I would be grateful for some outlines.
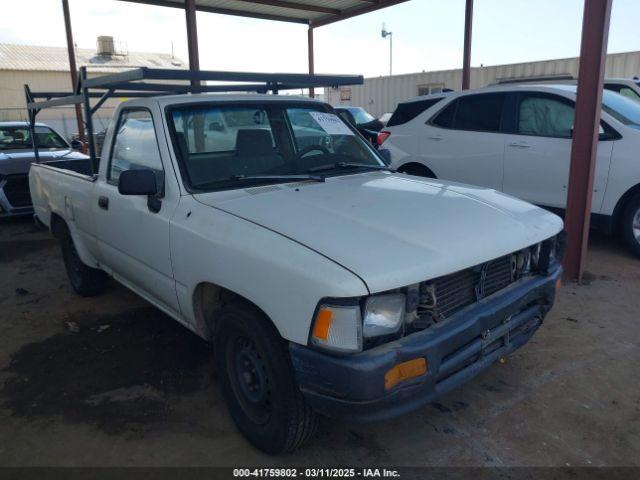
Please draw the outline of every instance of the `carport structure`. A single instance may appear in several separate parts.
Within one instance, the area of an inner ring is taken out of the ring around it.
[[[190,70],[199,70],[198,41],[196,18],[196,11],[302,24],[308,25],[308,57],[309,73],[314,74],[314,50],[313,35],[314,29],[360,15],[368,13],[408,1],[409,0],[119,0],[127,2],[184,9],[186,18],[189,59]],[[314,96],[313,88],[309,95]]]
[[[569,243],[565,260],[566,277],[572,280],[581,280],[586,265],[595,165],[598,140],[603,82],[612,0],[584,0],[581,50],[577,99],[565,222]],[[190,70],[199,70],[198,40],[196,18],[197,11],[303,24],[308,25],[308,66],[310,75],[315,73],[313,32],[316,28],[402,3],[409,0],[118,0],[128,2],[181,9],[185,10]],[[469,88],[472,40],[473,0],[465,0],[464,42],[462,88]],[[69,11],[68,0],[62,0],[64,12],[73,87],[77,82],[77,77]],[[83,132],[81,113],[77,110],[79,132]],[[312,87],[309,95],[315,96]]]

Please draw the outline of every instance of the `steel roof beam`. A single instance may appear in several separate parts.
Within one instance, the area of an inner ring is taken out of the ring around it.
[[[320,19],[314,20],[308,17],[304,18],[275,14],[253,12],[239,9],[234,9],[223,7],[215,7],[196,4],[196,10],[204,12],[253,18],[277,21],[306,24],[316,27],[325,26],[343,20],[409,1],[410,0],[358,0],[365,5],[342,10],[318,5],[311,5],[290,0],[237,0],[237,1],[302,11],[327,14]],[[159,0],[119,0],[127,2],[174,8],[185,9],[183,1]]]
[[[195,10],[210,13],[244,17],[268,20],[307,24],[308,20],[304,18],[290,17],[277,15],[257,13],[218,7],[213,7],[197,5]],[[172,8],[184,9],[183,3],[175,2],[167,0],[120,0],[120,1]]]
[[[407,0],[380,0],[374,3],[369,1],[369,5],[344,10],[338,15],[325,17],[318,20],[310,20],[309,24],[315,28],[328,25],[334,23],[378,10],[384,8],[406,2]]]
[[[339,15],[342,11],[338,9],[313,5],[283,0],[236,0],[243,2],[290,9],[312,12],[323,13],[333,15]]]

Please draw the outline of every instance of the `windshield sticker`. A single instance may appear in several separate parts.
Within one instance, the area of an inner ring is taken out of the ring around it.
[[[320,126],[328,135],[349,135],[353,136],[354,134],[344,122],[337,116],[335,114],[319,112],[309,112],[309,114]]]

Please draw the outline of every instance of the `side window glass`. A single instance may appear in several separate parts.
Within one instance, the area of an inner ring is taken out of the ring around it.
[[[404,124],[412,120],[442,100],[442,98],[437,98],[435,99],[431,99],[419,101],[404,103],[399,104],[387,124],[388,127]]]
[[[454,116],[455,115],[458,102],[459,101],[455,100],[452,102],[440,112],[434,118],[431,123],[434,125],[445,128],[452,128]]]
[[[114,142],[108,174],[108,180],[112,183],[117,184],[121,172],[134,169],[151,169],[157,172],[159,181],[163,178],[161,174],[163,170],[152,117],[150,112],[146,110],[124,110],[120,116]]]
[[[459,103],[454,122],[454,128],[458,130],[478,131],[487,132],[499,132],[505,94],[479,94],[460,97]]]
[[[622,85],[614,84],[609,84],[605,83],[604,85],[604,89],[607,90],[613,91],[619,93],[622,87],[620,86]]]
[[[570,138],[574,122],[574,107],[562,101],[546,96],[532,95],[522,100],[519,107],[518,126],[518,133],[524,135],[530,135],[548,137]]]
[[[624,96],[633,100],[636,101],[640,102],[640,95],[637,93],[632,89],[628,87],[624,87],[620,89],[619,93]]]

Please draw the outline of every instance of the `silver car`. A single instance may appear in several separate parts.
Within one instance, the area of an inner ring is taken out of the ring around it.
[[[33,149],[30,130],[27,122],[0,122],[0,217],[28,215],[33,213],[32,203],[29,190],[28,175],[31,163],[35,162],[35,155]],[[71,145],[57,132],[45,124],[37,123],[35,129],[40,160],[44,163],[83,160],[87,161],[88,157],[76,151],[72,147],[79,148],[80,144]]]

